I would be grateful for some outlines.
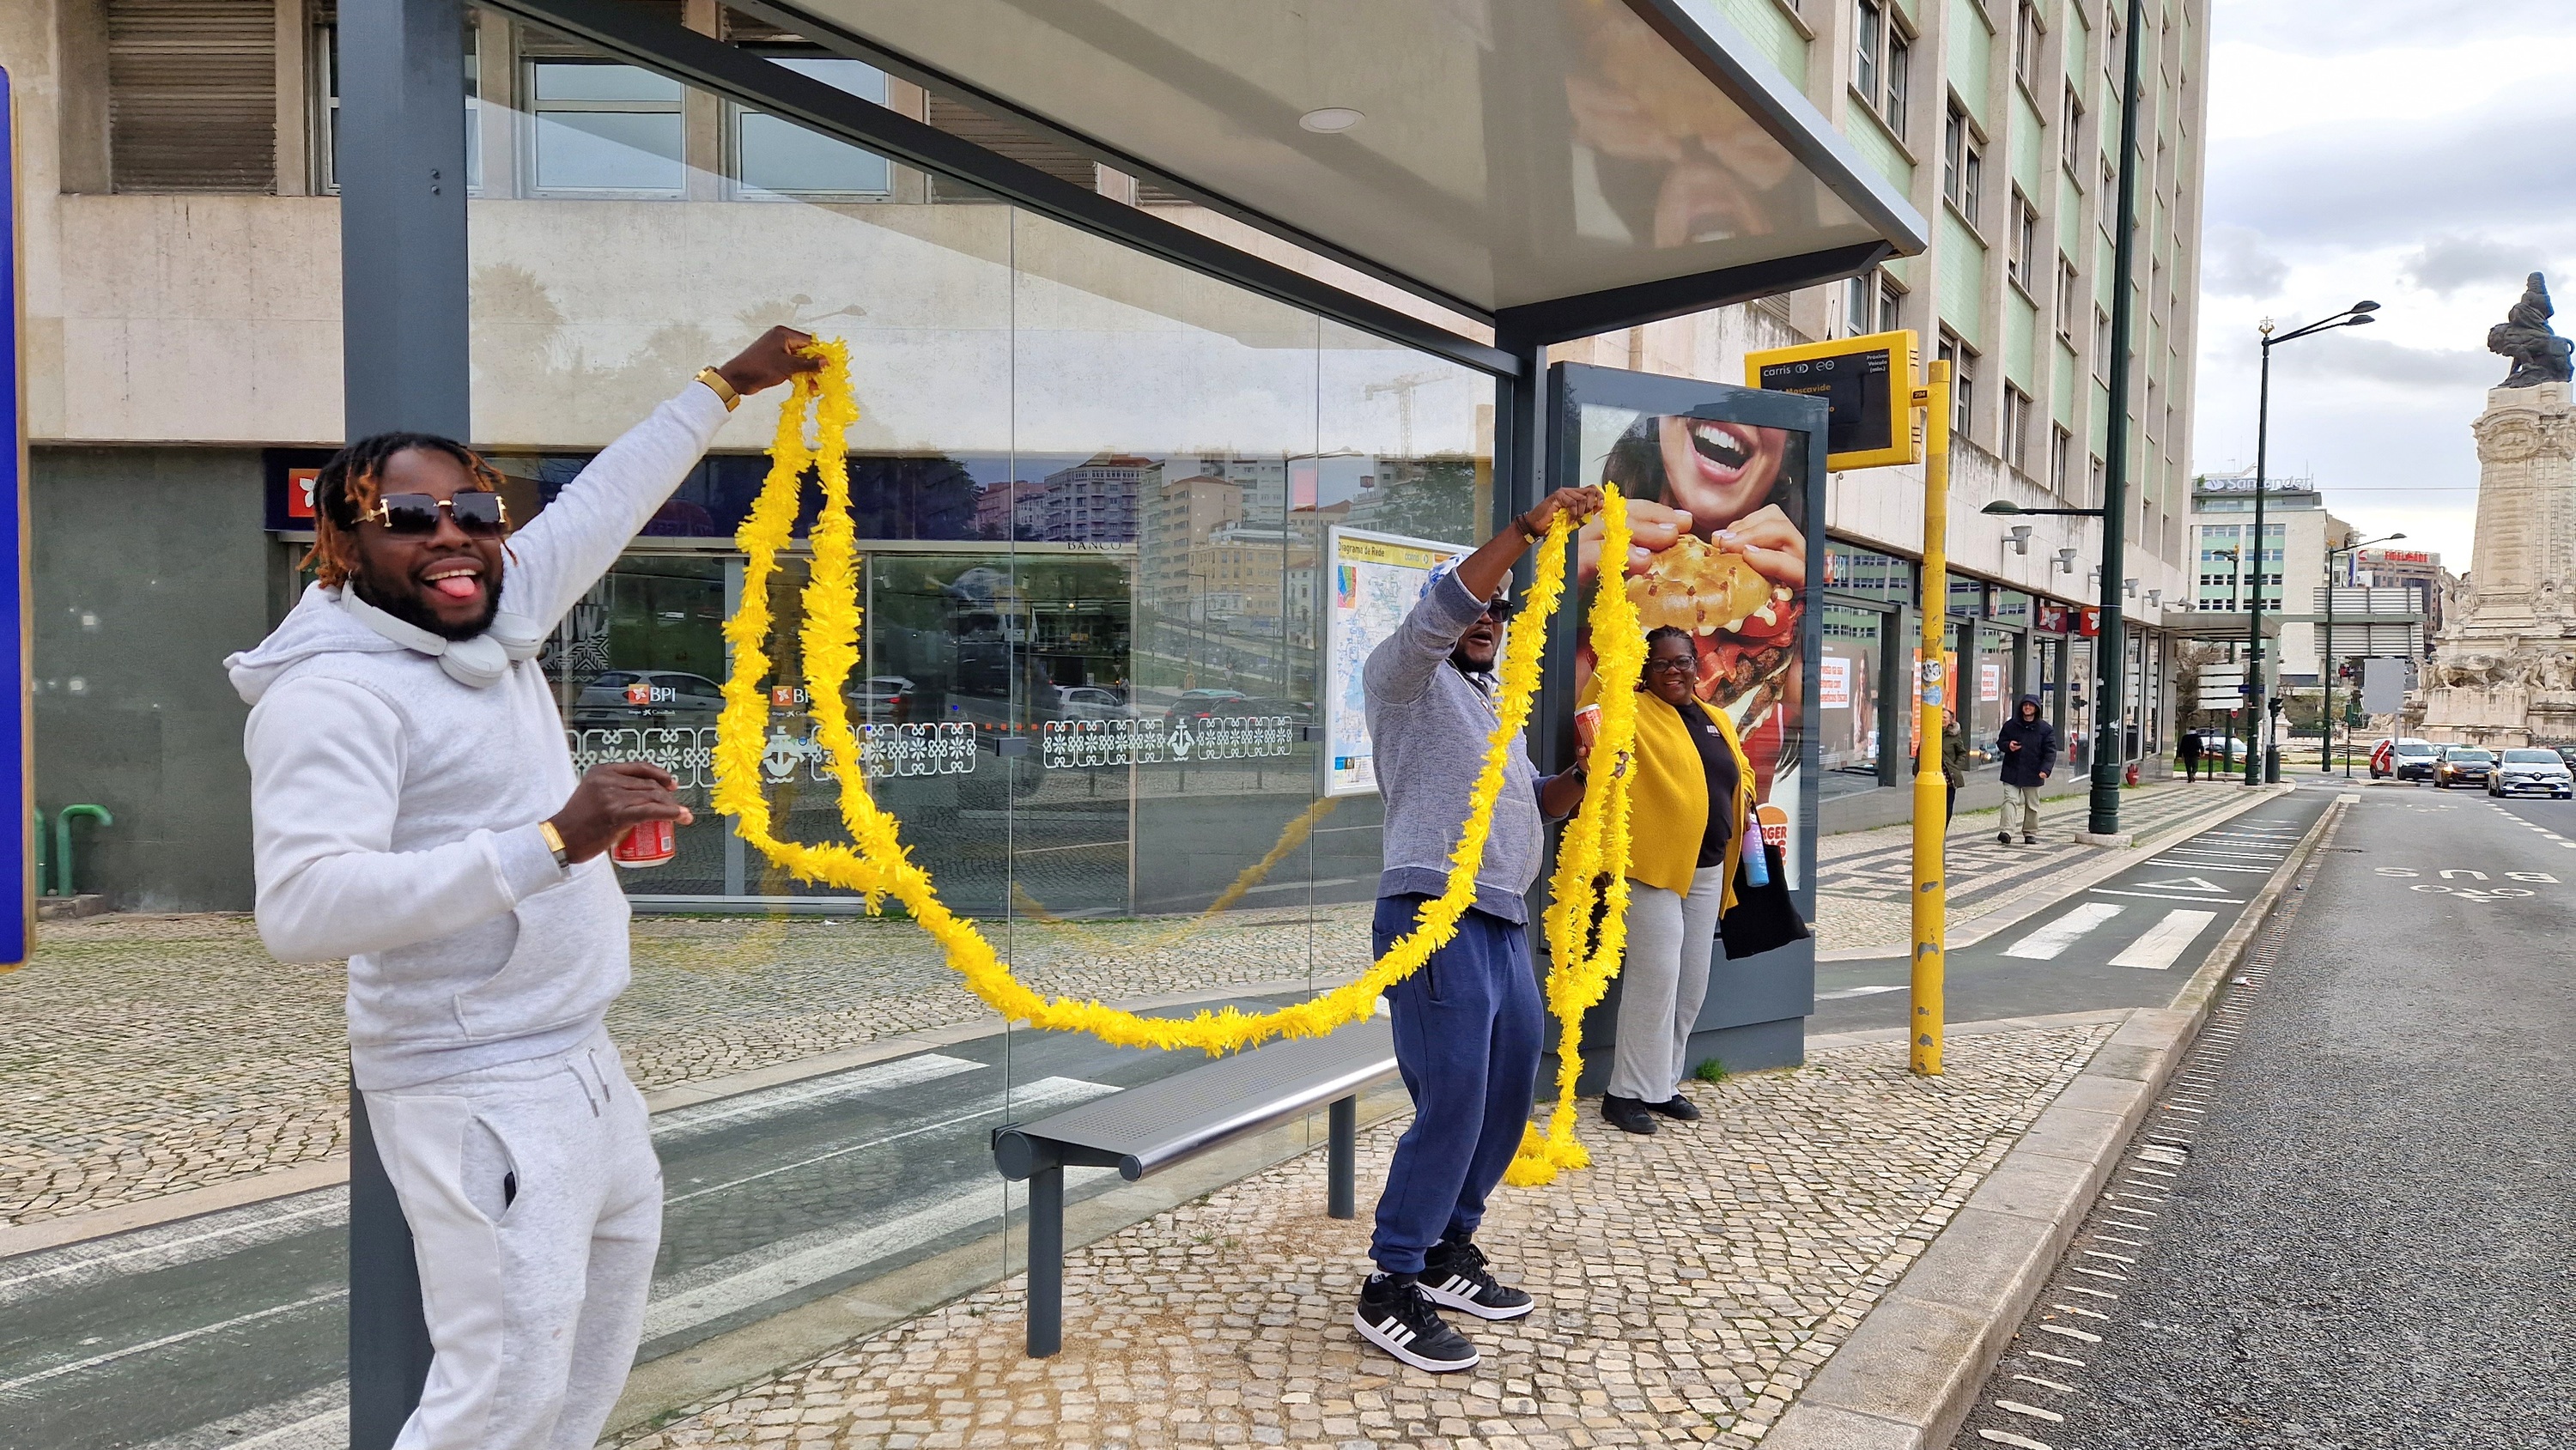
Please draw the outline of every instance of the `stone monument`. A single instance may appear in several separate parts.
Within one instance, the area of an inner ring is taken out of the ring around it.
[[[2435,640],[2435,661],[2407,715],[2416,732],[2437,741],[2501,747],[2576,741],[2576,571],[2576,402],[2571,402],[2571,342],[2551,331],[2552,308],[2542,274],[2534,273],[2506,321],[2489,329],[2486,347],[2512,361],[2508,378],[2488,392],[2486,406],[2472,428],[2481,470],[2471,570],[2445,594],[2443,627]]]

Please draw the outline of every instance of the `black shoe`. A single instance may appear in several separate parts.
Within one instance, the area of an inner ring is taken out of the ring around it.
[[[1471,1369],[1480,1362],[1480,1354],[1473,1344],[1442,1320],[1418,1283],[1374,1273],[1362,1287],[1353,1324],[1363,1338],[1413,1368],[1439,1373]]]
[[[1651,1135],[1658,1130],[1647,1105],[1636,1099],[1605,1095],[1602,1101],[1602,1112],[1604,1119],[1624,1131],[1634,1134]]]
[[[1997,839],[1999,844],[2010,845],[2012,842],[2011,833],[2007,830],[1999,831]]]
[[[2023,837],[2023,844],[2028,845],[2034,845],[2038,844],[2037,837],[2033,834],[2026,833]]]
[[[1666,1101],[1646,1105],[1651,1111],[1676,1120],[1688,1122],[1700,1120],[1702,1113],[1685,1095],[1678,1093]]]
[[[1487,1320],[1506,1320],[1525,1316],[1534,1308],[1534,1301],[1527,1293],[1500,1283],[1486,1270],[1487,1257],[1470,1242],[1443,1241],[1427,1251],[1419,1286],[1424,1295],[1439,1306],[1460,1310]]]

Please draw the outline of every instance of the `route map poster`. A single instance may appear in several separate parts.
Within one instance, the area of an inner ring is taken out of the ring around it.
[[[1465,546],[1336,527],[1328,530],[1322,701],[1325,733],[1321,793],[1328,798],[1377,793],[1373,754],[1367,728],[1361,670],[1371,650],[1391,635],[1413,605],[1433,567],[1468,551]]]

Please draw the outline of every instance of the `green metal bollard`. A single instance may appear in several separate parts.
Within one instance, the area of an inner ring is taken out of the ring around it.
[[[35,863],[35,881],[39,896],[52,896],[54,892],[54,880],[52,872],[52,850],[42,809],[38,804],[32,811],[32,843],[31,855]]]
[[[89,818],[102,827],[113,825],[113,818],[106,809],[96,804],[67,805],[58,813],[54,833],[54,858],[56,894],[65,899],[75,896],[74,851],[72,824],[76,818]]]

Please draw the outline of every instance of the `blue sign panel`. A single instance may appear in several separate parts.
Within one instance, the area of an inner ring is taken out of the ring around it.
[[[35,909],[32,744],[30,541],[28,537],[27,456],[22,342],[23,324],[17,222],[14,97],[7,71],[0,69],[0,611],[0,687],[9,693],[0,708],[0,813],[11,826],[0,830],[0,972],[22,966],[33,949]]]

